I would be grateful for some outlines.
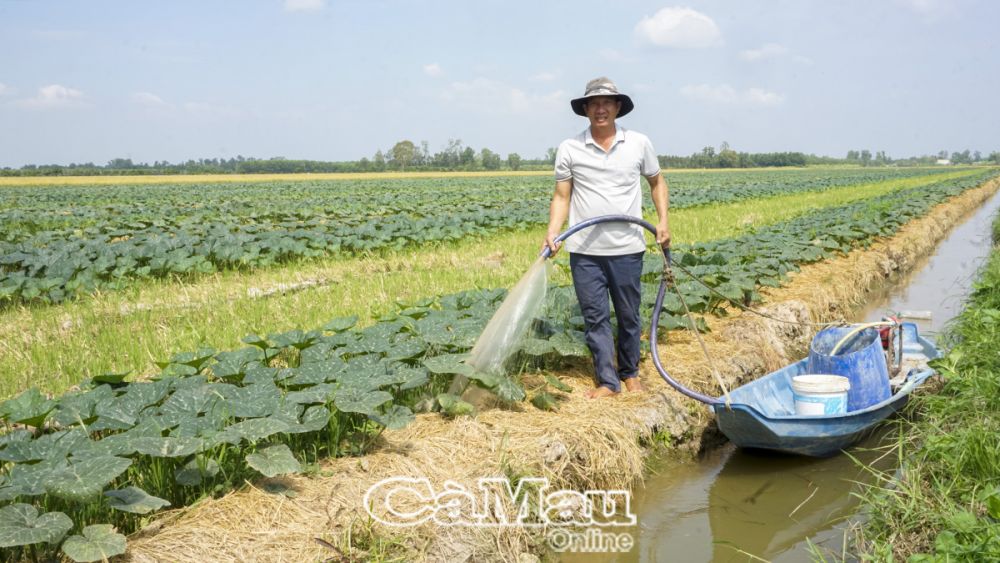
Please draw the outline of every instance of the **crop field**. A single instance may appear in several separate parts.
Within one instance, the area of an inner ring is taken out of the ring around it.
[[[365,454],[384,430],[402,428],[425,410],[450,418],[470,414],[474,408],[448,389],[459,374],[508,403],[531,402],[527,408],[554,409],[562,383],[548,373],[586,358],[579,310],[564,274],[554,276],[545,308],[505,375],[478,373],[462,361],[512,284],[538,252],[553,184],[549,176],[498,176],[439,179],[425,178],[169,185],[15,186],[0,188],[0,311],[10,332],[0,335],[0,421],[0,543],[15,559],[62,554],[78,560],[122,553],[127,533],[137,530],[157,511],[221,494],[259,477],[314,472],[325,457]],[[761,287],[777,287],[802,266],[865,247],[946,200],[997,176],[996,168],[821,169],[669,173],[675,260],[727,299],[679,275],[684,300],[698,318],[722,313],[728,301],[759,303]],[[256,296],[231,291],[300,270],[339,278]],[[648,252],[643,277],[643,313],[648,320],[663,264],[657,252]],[[667,329],[685,329],[679,299],[667,299],[660,324]],[[547,369],[544,386],[525,387],[518,372],[530,368]]]
[[[260,268],[299,259],[335,255],[359,255],[376,251],[460,240],[544,223],[551,187],[549,178],[503,177],[441,180],[425,179],[398,180],[388,184],[382,180],[315,183],[310,182],[219,185],[119,186],[9,189],[0,191],[0,220],[5,225],[0,244],[0,302],[61,302],[68,297],[118,288],[132,279],[198,275],[223,270]],[[780,172],[678,175],[672,182],[671,201],[674,209],[825,190],[892,179],[934,176],[943,170],[887,169],[883,170],[801,171]]]

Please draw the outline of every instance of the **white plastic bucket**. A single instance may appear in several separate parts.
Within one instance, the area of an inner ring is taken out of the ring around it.
[[[796,415],[819,415],[842,414],[846,413],[848,391],[850,387],[850,380],[846,377],[834,375],[812,374],[807,374],[792,377],[792,385]]]

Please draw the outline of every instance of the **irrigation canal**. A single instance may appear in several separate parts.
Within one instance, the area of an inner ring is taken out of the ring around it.
[[[637,526],[630,530],[636,545],[630,552],[618,555],[567,553],[560,560],[566,562],[715,562],[770,561],[777,563],[807,562],[814,560],[809,543],[839,561],[846,535],[859,501],[851,494],[861,482],[872,482],[872,476],[847,455],[816,459],[743,451],[728,444],[708,452],[696,462],[680,463],[666,459],[654,460],[643,486],[633,491],[633,512],[637,517]],[[888,311],[914,313],[922,319],[912,318],[923,334],[935,335],[960,311],[976,272],[990,250],[991,221],[1000,207],[1000,192],[953,229],[935,251],[907,275],[879,291],[854,320],[878,320]],[[851,450],[850,455],[881,470],[893,470],[897,460],[874,449],[893,436],[885,428]]]

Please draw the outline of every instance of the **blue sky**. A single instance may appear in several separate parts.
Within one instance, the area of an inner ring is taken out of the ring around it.
[[[143,161],[236,156],[353,160],[390,147],[398,140],[426,141],[435,153],[454,137],[469,146],[535,158],[587,125],[568,108],[590,78],[606,74],[634,99],[637,109],[620,123],[648,134],[660,154],[686,154],[726,141],[738,151],[798,150],[841,157],[850,149],[884,150],[894,157],[970,149],[987,153],[1000,149],[1000,60],[995,22],[1000,21],[1000,3],[987,0],[693,1],[680,3],[641,1],[397,0],[248,0],[244,1],[0,0],[0,167],[32,163],[104,162],[119,157]]]

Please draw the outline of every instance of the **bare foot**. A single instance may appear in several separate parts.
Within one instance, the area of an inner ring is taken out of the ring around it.
[[[613,396],[618,395],[618,393],[606,387],[601,386],[591,390],[586,393],[587,398],[594,399]]]
[[[625,388],[630,392],[640,392],[644,391],[644,388],[639,378],[640,377],[633,377],[624,380]]]

